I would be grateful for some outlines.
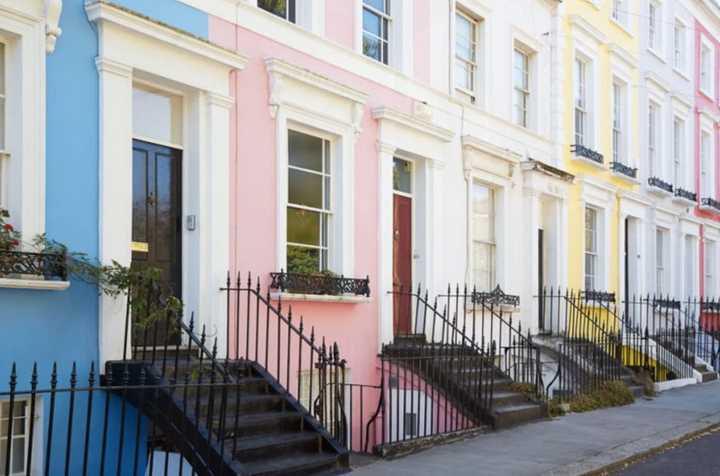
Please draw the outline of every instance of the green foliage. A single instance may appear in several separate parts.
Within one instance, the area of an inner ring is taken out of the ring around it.
[[[589,393],[576,396],[570,400],[570,410],[573,412],[584,412],[604,408],[627,405],[634,402],[634,396],[627,386],[623,382],[615,381],[602,383],[596,390]]]
[[[287,272],[292,273],[298,273],[307,274],[318,273],[318,262],[314,250],[291,246],[287,248]]]
[[[13,225],[7,222],[10,215],[6,209],[0,208],[0,251],[9,251],[15,249],[20,243],[21,234],[14,229]]]
[[[656,395],[654,382],[652,377],[649,371],[645,369],[641,369],[637,371],[636,370],[633,380],[637,385],[643,385],[644,395],[648,397],[652,397]]]
[[[166,319],[170,316],[177,316],[182,310],[182,302],[174,296],[171,289],[163,279],[160,269],[149,267],[126,267],[113,260],[110,265],[104,265],[80,252],[69,252],[65,245],[49,239],[44,235],[37,235],[32,242],[33,247],[40,252],[65,255],[68,275],[90,284],[98,286],[99,292],[107,296],[116,297],[123,295],[127,295],[130,302],[133,324],[139,328],[143,328],[160,319]]]
[[[547,402],[548,408],[548,412],[549,416],[553,417],[557,417],[565,415],[565,410],[562,405],[561,401],[557,398],[553,398]]]
[[[509,385],[509,390],[513,392],[517,392],[523,394],[527,398],[531,400],[535,400],[538,394],[536,385],[528,383],[513,383]]]

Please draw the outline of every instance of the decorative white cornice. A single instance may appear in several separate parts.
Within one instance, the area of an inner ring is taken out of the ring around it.
[[[521,155],[513,151],[499,147],[491,143],[470,135],[464,135],[462,138],[462,144],[463,150],[470,150],[484,153],[511,163],[512,165],[516,165],[521,161],[522,157]]]
[[[313,88],[326,94],[341,98],[352,103],[351,122],[356,137],[360,134],[362,121],[364,114],[364,105],[368,97],[365,93],[335,81],[317,73],[276,58],[267,58],[265,62],[268,73],[269,103],[271,117],[275,118],[279,108],[286,100],[285,95],[286,83],[297,82],[307,87]]]
[[[684,97],[678,94],[674,93],[671,96],[671,101],[674,108],[682,110],[682,113],[686,115],[692,110],[692,104]]]
[[[390,156],[394,155],[397,149],[398,148],[394,145],[386,142],[378,141],[376,143],[376,148],[379,153],[385,154]]]
[[[132,67],[120,62],[113,60],[109,58],[98,56],[95,60],[96,67],[98,72],[115,74],[115,75],[127,78],[131,78],[133,69]]]
[[[612,60],[617,61],[623,63],[628,67],[632,69],[638,68],[638,58],[626,49],[619,45],[615,43],[608,44],[608,51]]]
[[[62,0],[45,0],[46,34],[46,52],[49,54],[54,52],[57,39],[62,33],[62,29],[58,27],[63,5]]]
[[[720,115],[712,113],[712,112],[704,108],[698,111],[700,115],[701,119],[701,120],[705,118],[706,122],[711,122],[713,126],[716,126],[719,122],[720,124]]]
[[[570,24],[575,28],[581,31],[594,40],[598,43],[601,44],[607,43],[607,38],[605,34],[604,34],[581,16],[577,15],[570,15]]]
[[[107,3],[103,0],[96,0],[95,2],[86,4],[86,13],[90,22],[101,23],[110,23],[126,29],[136,34],[144,35],[182,50],[186,53],[190,53],[234,69],[243,70],[247,64],[248,59],[240,54],[221,47],[188,33],[157,22],[142,16],[130,10]]]
[[[417,131],[417,132],[431,136],[444,142],[450,142],[455,135],[452,130],[441,127],[422,119],[417,116],[406,114],[387,107],[379,107],[372,110],[372,117],[377,120],[381,120],[393,122]]]
[[[208,93],[208,100],[209,104],[223,108],[229,110],[233,107],[235,103],[235,99],[232,97],[216,93]]]
[[[653,85],[663,93],[666,94],[670,92],[670,86],[659,76],[655,73],[651,71],[647,71],[645,74],[645,79],[648,84]]]

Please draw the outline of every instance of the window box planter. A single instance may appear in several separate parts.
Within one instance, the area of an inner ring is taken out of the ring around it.
[[[658,195],[663,196],[672,196],[674,191],[673,185],[663,180],[658,177],[649,177],[648,180],[649,191]]]
[[[614,161],[610,163],[610,167],[613,173],[617,175],[621,176],[621,178],[628,178],[634,181],[637,179],[637,168],[631,167],[627,165],[620,162]]]
[[[66,255],[53,253],[38,253],[4,250],[0,250],[0,287],[35,289],[63,290],[69,287]]]
[[[369,277],[362,279],[348,278],[322,273],[287,273],[282,271],[278,273],[270,273],[272,281],[270,287],[284,293],[296,295],[335,296],[359,296],[370,297]]]
[[[604,156],[600,153],[585,146],[580,144],[572,144],[570,150],[575,156],[575,157],[592,165],[597,167],[604,168]]]
[[[600,305],[614,303],[616,299],[616,294],[612,292],[589,290],[585,290],[587,291],[582,291],[582,297],[586,302],[595,303],[602,304]]]
[[[715,212],[720,212],[720,201],[717,200],[711,197],[705,197],[701,199],[700,206],[701,209],[707,210]]]
[[[697,202],[697,194],[688,190],[684,189],[680,187],[675,187],[674,194],[674,201],[688,204],[689,205],[695,205]]]

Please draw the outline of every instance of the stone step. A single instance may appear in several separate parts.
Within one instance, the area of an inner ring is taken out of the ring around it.
[[[507,391],[493,391],[492,402],[493,408],[497,408],[503,406],[507,406],[524,404],[528,403],[527,397],[521,393],[517,392]]]
[[[295,476],[317,474],[324,472],[331,471],[338,468],[337,456],[335,454],[323,452],[313,453],[315,454],[301,453],[285,455],[282,457],[269,459],[242,465],[243,472],[240,474],[246,474],[250,476]]]
[[[493,413],[494,425],[496,429],[507,428],[516,425],[540,419],[545,418],[547,414],[546,406],[543,404],[529,403],[501,406],[493,409]]]

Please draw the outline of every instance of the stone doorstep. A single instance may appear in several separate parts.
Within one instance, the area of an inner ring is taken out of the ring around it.
[[[626,465],[646,458],[662,451],[667,448],[711,430],[720,427],[720,411],[706,416],[696,421],[679,425],[671,430],[658,433],[627,443],[622,444],[578,462],[572,463],[546,472],[541,476],[601,476],[620,469]]]

